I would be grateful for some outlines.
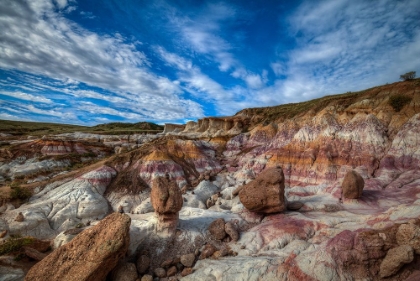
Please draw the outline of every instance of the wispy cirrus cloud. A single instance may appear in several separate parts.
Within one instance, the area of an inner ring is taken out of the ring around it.
[[[420,62],[413,58],[420,57],[420,25],[418,14],[420,7],[420,1],[395,1],[387,0],[376,2],[340,0],[336,1],[305,1],[289,19],[291,35],[296,37],[296,47],[288,53],[287,58],[274,63],[273,70],[279,76],[284,75],[288,76],[279,88],[288,101],[298,101],[333,93],[338,93],[353,90],[358,90],[380,84],[397,80],[400,74],[407,71],[420,69]]]
[[[150,69],[151,64],[144,52],[138,50],[136,41],[128,40],[119,34],[99,35],[88,30],[67,19],[57,11],[64,10],[69,7],[69,0],[51,1],[33,0],[35,1],[7,1],[2,4],[2,11],[0,15],[0,69],[8,71],[18,71],[35,75],[54,80],[55,86],[50,85],[49,90],[67,94],[68,81],[74,81],[73,87],[77,88],[82,84],[112,93],[112,97],[96,95],[96,98],[102,98],[111,106],[115,106],[118,112],[127,112],[118,107],[121,105],[138,114],[115,115],[127,120],[139,121],[139,115],[145,120],[167,120],[185,118],[185,116],[203,116],[202,107],[196,102],[189,100],[185,100],[181,97],[182,91],[177,84],[165,77],[157,75]],[[37,76],[37,80],[27,84],[36,92],[46,89],[44,80]],[[33,94],[20,95],[21,99],[36,101],[34,92]],[[78,97],[91,98],[89,92],[78,91]],[[75,104],[74,111],[83,114],[84,110]],[[2,83],[11,82],[3,79]]]

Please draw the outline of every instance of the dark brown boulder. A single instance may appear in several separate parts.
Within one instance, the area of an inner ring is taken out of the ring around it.
[[[225,222],[223,218],[220,218],[215,220],[209,225],[208,229],[212,238],[216,240],[222,240],[226,235],[227,234],[225,230]]]
[[[344,198],[349,199],[357,199],[361,197],[362,195],[363,190],[364,186],[364,182],[363,178],[355,171],[353,170],[348,172],[344,178],[342,185],[342,193]]]
[[[78,235],[70,242],[60,247],[31,268],[25,278],[26,281],[38,280],[40,281],[67,280],[82,281],[87,280],[91,281],[98,280],[104,280],[109,272],[116,266],[118,262],[125,254],[129,245],[129,231],[131,220],[129,216],[124,214],[113,213],[102,220],[95,226],[82,232]]]
[[[261,213],[275,213],[283,211],[287,207],[285,206],[284,187],[285,189],[284,180],[284,175],[282,169],[279,167],[267,169],[260,173],[257,178],[243,187],[239,193],[239,197],[242,204],[250,211]]]

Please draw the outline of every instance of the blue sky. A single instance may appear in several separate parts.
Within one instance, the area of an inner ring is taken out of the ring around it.
[[[420,72],[420,0],[397,0],[265,1],[230,1],[92,0],[0,0],[0,119],[51,122],[90,125],[109,122],[138,122],[142,121],[182,123],[206,116],[221,116],[232,115],[243,108],[269,106],[307,100],[326,95],[365,89],[377,85],[398,81],[399,75],[411,71]]]

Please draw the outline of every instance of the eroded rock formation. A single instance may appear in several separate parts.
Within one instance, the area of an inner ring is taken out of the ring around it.
[[[154,179],[152,184],[151,199],[152,204],[155,211],[157,215],[158,222],[157,227],[157,232],[161,235],[166,236],[170,236],[175,233],[175,230],[178,224],[179,212],[181,210],[183,203],[182,195],[180,190],[175,181],[171,180],[169,174],[164,177],[158,177]]]
[[[42,281],[55,280],[104,280],[109,271],[113,269],[117,264],[119,259],[123,257],[128,249],[129,241],[130,217],[124,214],[114,213],[105,218],[95,226],[81,233],[69,243],[59,248],[35,265],[28,273],[25,278],[25,281],[38,280]]]
[[[284,177],[283,170],[279,167],[267,169],[260,173],[257,178],[243,187],[239,193],[239,197],[243,205],[250,211],[268,214],[273,213],[280,212],[286,209],[285,203],[286,205],[284,194]]]

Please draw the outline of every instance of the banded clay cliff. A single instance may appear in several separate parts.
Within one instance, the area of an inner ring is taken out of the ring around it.
[[[92,233],[110,232],[103,224],[116,224],[119,218],[108,215],[114,212],[125,213],[123,230],[119,229],[121,240],[105,254],[111,260],[113,269],[106,263],[107,280],[291,280],[419,280],[420,269],[420,79],[415,79],[342,95],[330,96],[302,103],[265,108],[244,109],[232,117],[206,118],[183,125],[166,124],[163,134],[110,137],[75,133],[21,141],[7,135],[8,144],[1,146],[0,167],[2,201],[0,223],[0,274],[12,280],[22,280],[31,266],[29,281],[49,268],[55,278],[63,278],[54,259],[43,257],[50,252],[75,257],[77,249],[71,246],[95,241],[87,251],[92,253],[104,251]],[[87,265],[78,265],[86,278],[76,280],[90,280],[102,262],[92,254],[92,273]],[[27,243],[8,251],[1,250],[17,239],[29,239]],[[36,250],[35,241],[51,244],[51,249]],[[30,192],[26,200],[16,195],[16,189]]]

